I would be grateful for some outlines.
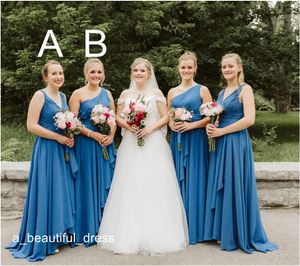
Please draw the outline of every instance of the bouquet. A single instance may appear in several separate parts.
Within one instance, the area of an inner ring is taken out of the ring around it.
[[[115,126],[116,125],[115,112],[104,106],[100,104],[96,104],[92,110],[90,119],[95,126],[98,127],[100,133],[104,135],[109,135],[111,132],[111,127]],[[102,147],[102,151],[103,157],[104,159],[108,160],[109,158],[106,148],[107,147]]]
[[[79,134],[83,127],[82,124],[78,118],[75,114],[67,110],[62,110],[64,111],[59,111],[54,117],[54,123],[56,127],[64,131],[64,135],[68,137],[72,137],[75,135]],[[69,162],[69,157],[68,148],[65,152],[65,160]]]
[[[206,117],[210,117],[210,123],[214,125],[219,115],[223,112],[223,108],[219,103],[215,102],[208,102],[210,103],[205,103],[201,105],[200,110],[201,115],[205,115]],[[208,140],[209,142],[209,151],[215,151],[215,139],[213,138]]]
[[[182,108],[171,108],[170,112],[169,113],[170,119],[174,120],[172,121],[175,122],[182,122],[191,121],[191,120],[193,116],[193,112],[188,111],[185,107],[180,107]],[[181,148],[181,133],[178,133],[177,136],[177,143],[178,149],[180,152]]]
[[[148,112],[148,106],[149,102],[147,103],[145,102],[144,97],[144,96],[139,100],[140,96],[139,95],[136,101],[131,101],[129,105],[125,107],[121,115],[121,117],[125,119],[126,123],[131,126],[131,125],[135,125],[140,129],[145,128],[146,124],[146,120]],[[144,146],[145,142],[143,138],[139,138],[137,141],[138,146]]]

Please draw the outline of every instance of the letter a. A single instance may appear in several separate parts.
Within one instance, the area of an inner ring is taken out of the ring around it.
[[[56,49],[57,53],[58,53],[59,57],[63,57],[63,55],[60,48],[55,36],[53,32],[53,30],[48,30],[43,42],[43,43],[38,54],[38,57],[42,57],[43,53],[45,49]],[[50,36],[52,40],[54,45],[51,45],[47,46],[47,43]]]
[[[107,49],[106,45],[102,42],[105,40],[105,35],[102,31],[98,30],[86,30],[85,33],[85,57],[100,57],[104,55],[106,53]],[[102,52],[100,53],[90,53],[89,47],[90,43],[92,45],[100,45],[102,48]],[[100,34],[101,38],[99,41],[90,41],[89,38],[89,33]]]

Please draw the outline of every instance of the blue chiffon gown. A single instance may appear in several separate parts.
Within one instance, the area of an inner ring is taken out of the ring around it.
[[[104,159],[102,153],[102,148],[99,143],[93,139],[83,135],[77,135],[75,141],[75,153],[79,168],[79,173],[75,183],[76,203],[76,217],[75,228],[76,242],[77,244],[82,243],[87,247],[96,243],[96,238],[102,217],[103,211],[109,191],[114,171],[116,154],[114,142],[106,147],[109,158],[108,160]],[[90,119],[91,112],[95,105],[99,103],[109,108],[110,108],[110,101],[106,89],[101,88],[99,95],[91,99],[85,100],[80,104],[79,117],[84,126],[89,129],[95,131],[99,130],[93,125]]]
[[[225,135],[216,139],[216,150],[210,154],[209,173],[208,180],[205,225],[205,240],[220,240],[221,249],[231,251],[240,248],[247,253],[251,253],[255,250],[262,252],[267,252],[277,249],[276,245],[268,241],[266,234],[263,227],[260,214],[256,186],[256,179],[255,174],[251,140],[247,129]],[[225,111],[221,114],[218,127],[222,128],[232,124],[239,120],[244,116],[243,109],[243,105],[239,100],[239,95],[245,83],[239,87],[239,88],[224,99],[224,88],[219,94],[217,101],[224,107]]]
[[[74,216],[75,212],[74,191],[74,180],[76,176],[78,168],[73,150],[68,148],[70,160],[66,162],[64,157],[65,147],[56,141],[37,136],[34,144],[28,181],[28,188],[20,231],[17,241],[11,242],[7,247],[15,258],[24,258],[30,261],[36,261],[43,260],[47,255],[55,253],[55,249],[64,244],[68,243],[67,234],[74,234]],[[62,134],[64,133],[55,127],[53,117],[57,112],[68,108],[64,94],[60,92],[62,104],[62,109],[42,90],[41,90],[45,96],[45,100],[38,123],[43,127],[57,133]]]
[[[189,240],[190,244],[195,244],[204,240],[204,224],[205,212],[206,188],[208,165],[208,142],[205,128],[198,128],[183,133],[171,132],[171,141],[170,143],[180,189],[187,217],[189,233]],[[193,111],[193,115],[192,122],[197,121],[202,119],[199,109],[202,103],[202,100],[200,96],[201,85],[197,84],[185,92],[177,96],[172,99],[172,107],[176,108],[180,107],[184,107],[190,111]],[[180,143],[181,149],[178,146]]]

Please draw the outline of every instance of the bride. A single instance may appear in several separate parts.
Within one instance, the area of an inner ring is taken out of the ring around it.
[[[162,93],[158,88],[152,65],[147,59],[137,58],[131,66],[131,81],[130,88],[123,91],[118,101],[117,118],[118,125],[122,127],[123,138],[118,150],[114,176],[98,234],[100,248],[123,254],[154,254],[184,250],[188,242],[188,233],[185,213],[181,199],[170,149],[163,132],[168,121],[166,101]],[[148,113],[146,121],[146,127],[140,130],[135,126],[129,126],[121,116],[124,107],[128,107],[131,101],[143,98],[148,104]],[[145,146],[138,146],[136,138],[144,138]]]

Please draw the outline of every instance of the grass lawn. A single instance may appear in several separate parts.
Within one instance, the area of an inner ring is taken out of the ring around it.
[[[264,124],[269,128],[276,126],[277,140],[275,141],[280,143],[293,142],[299,142],[299,112],[279,113],[263,111],[256,111],[256,119],[255,123],[249,130],[250,135],[258,138],[262,137],[262,129]]]
[[[31,157],[32,149],[35,137],[35,136],[31,134],[27,131],[25,125],[25,121],[24,124],[18,124],[14,123],[10,124],[1,124],[1,161],[30,161]]]
[[[274,144],[268,146],[262,152],[254,152],[255,161],[292,161],[296,162],[299,161],[299,113],[296,112],[284,114],[280,114],[269,112],[258,111],[256,117],[256,124],[249,129],[250,135],[262,140],[263,138],[262,130],[264,122],[268,129],[274,126],[277,126],[276,130],[277,136]],[[33,143],[35,137],[26,131],[25,122],[23,124],[9,123],[2,124],[1,133],[1,160],[6,161],[30,161]],[[116,136],[116,143],[118,144],[121,136]],[[119,135],[120,130],[118,130],[118,135]]]

